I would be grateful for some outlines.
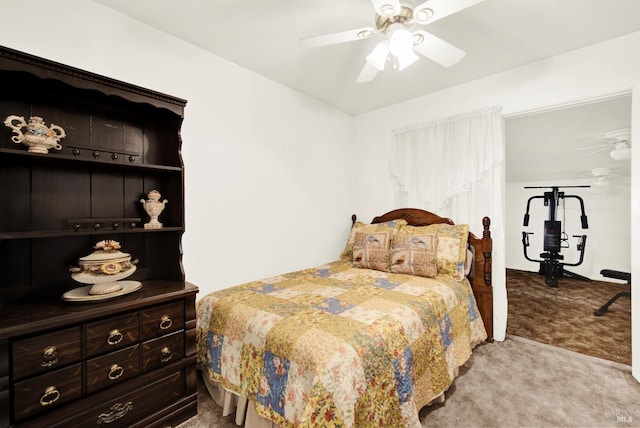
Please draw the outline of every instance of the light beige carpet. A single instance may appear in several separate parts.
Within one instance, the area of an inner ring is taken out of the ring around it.
[[[448,392],[445,403],[422,409],[421,414],[422,427],[640,427],[640,384],[632,378],[629,366],[532,341],[524,338],[508,335],[506,341],[479,345],[470,360],[460,369],[460,375]],[[210,398],[201,383],[199,393],[199,414],[178,427],[183,428],[202,428],[206,427],[229,428],[235,427],[231,419],[222,417],[221,410]]]

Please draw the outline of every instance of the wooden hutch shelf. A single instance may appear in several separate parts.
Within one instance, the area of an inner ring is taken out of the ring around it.
[[[184,280],[181,242],[184,231],[184,175],[180,132],[186,101],[181,99],[9,49],[0,46],[0,121],[11,115],[42,118],[48,126],[57,125],[67,132],[60,150],[51,149],[46,153],[31,153],[26,146],[12,141],[13,129],[0,125],[0,273],[0,427],[45,426],[174,426],[197,414],[195,332],[195,298],[198,288]],[[66,301],[61,298],[65,293],[84,285],[71,280],[69,269],[99,241],[109,239],[120,242],[123,250],[139,260],[134,273],[126,279],[142,283],[142,288],[125,295],[91,302]],[[141,202],[151,190],[158,190],[168,202],[160,217],[162,229],[145,229],[143,224],[149,220]]]

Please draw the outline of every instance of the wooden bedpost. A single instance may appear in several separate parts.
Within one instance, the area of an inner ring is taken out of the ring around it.
[[[476,302],[484,323],[488,342],[493,342],[493,304],[492,273],[492,241],[490,229],[490,217],[484,217],[482,221],[483,227],[482,238],[478,239],[470,233],[470,242],[476,248],[475,267],[475,274],[471,282],[472,288]]]
[[[486,285],[491,286],[492,282],[491,276],[492,270],[491,264],[492,260],[492,242],[490,230],[490,217],[484,217],[482,221],[483,225],[483,234],[482,241],[481,245],[484,258],[484,266],[483,270],[484,274],[484,280]]]

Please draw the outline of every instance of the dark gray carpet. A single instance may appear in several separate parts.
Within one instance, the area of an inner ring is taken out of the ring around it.
[[[478,346],[470,360],[460,370],[460,375],[448,392],[444,403],[425,408],[420,412],[422,427],[640,427],[640,385],[631,375],[631,370],[629,366],[547,345],[519,337],[508,335],[506,341]],[[230,428],[236,427],[229,418],[222,418],[220,409],[207,395],[204,386],[200,384],[199,415],[181,424],[179,428],[200,428],[207,427]]]

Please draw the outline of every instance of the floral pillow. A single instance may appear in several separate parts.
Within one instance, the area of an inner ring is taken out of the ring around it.
[[[400,228],[392,243],[390,272],[395,273],[415,275],[434,278],[438,275],[436,254],[437,250],[437,236],[435,233],[423,234],[416,234],[412,233],[408,226]]]
[[[438,238],[437,249],[437,256],[438,274],[452,277],[458,280],[464,279],[465,275],[465,263],[469,230],[468,224],[456,225],[439,224],[437,234]]]
[[[354,237],[353,258],[353,266],[359,268],[372,269],[386,272],[389,268],[390,258],[390,246],[393,229],[388,229],[370,233],[360,232],[356,232]]]
[[[465,263],[469,228],[467,224],[458,225],[436,224],[427,226],[402,226],[398,232],[398,236],[407,235],[423,235],[434,234],[437,236],[436,253],[437,275],[444,275],[461,281],[465,276]]]
[[[407,225],[406,220],[400,219],[382,223],[366,224],[358,221],[353,224],[346,246],[340,257],[340,260],[353,261],[353,254],[355,235],[358,232],[367,233],[371,233],[388,230],[394,232],[402,225]]]

